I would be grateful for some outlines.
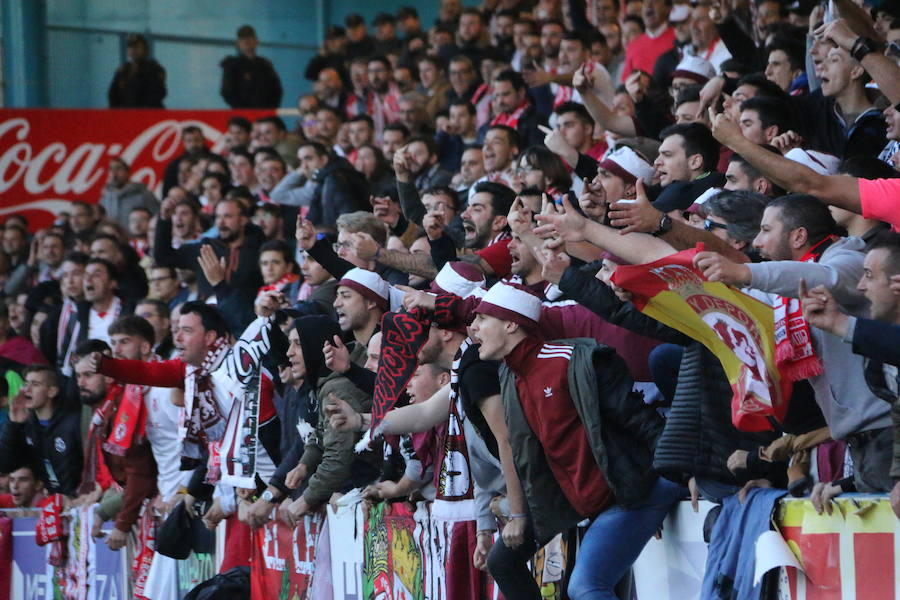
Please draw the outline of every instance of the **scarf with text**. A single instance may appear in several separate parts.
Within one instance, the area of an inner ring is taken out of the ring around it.
[[[129,384],[124,387],[124,392],[115,414],[115,420],[108,436],[103,445],[103,450],[122,457],[132,445],[144,443],[146,439],[146,429],[148,414],[144,400],[145,386]],[[158,356],[154,355],[149,359],[152,363],[160,360]]]
[[[474,498],[474,491],[470,469],[470,463],[464,430],[465,412],[461,403],[459,377],[459,369],[463,355],[472,343],[472,339],[466,338],[461,345],[454,357],[450,373],[450,392],[449,415],[447,422],[436,427],[437,455],[434,459],[434,482],[436,490],[434,499],[455,502]]]
[[[141,516],[138,523],[139,529],[134,549],[131,570],[134,598],[141,599],[145,598],[144,592],[149,576],[155,550],[155,520],[151,506],[152,499],[144,499]]]
[[[381,324],[382,339],[381,352],[373,397],[370,428],[357,445],[357,451],[368,449],[369,442],[381,433],[380,426],[384,417],[396,404],[416,369],[418,352],[428,340],[430,320],[422,311],[415,310],[411,312],[389,312],[384,314]]]
[[[258,318],[249,325],[235,345],[225,361],[225,367],[230,377],[241,385],[241,392],[232,404],[219,450],[221,463],[221,481],[226,484],[249,489],[256,488],[256,477],[260,447],[259,428],[275,416],[273,399],[274,388],[271,374],[262,365],[262,360],[271,348],[270,333],[271,322],[266,318]]]
[[[39,546],[43,546],[49,543],[60,541],[65,537],[65,529],[62,519],[63,497],[60,493],[49,496],[41,510],[41,515],[37,522],[35,540]]]
[[[215,397],[211,376],[221,365],[230,350],[227,338],[219,337],[213,343],[199,367],[187,366],[185,381],[184,406],[179,419],[179,439],[183,441],[183,456],[196,459],[201,457],[200,447],[208,444],[209,440],[220,440],[224,429],[224,420]]]
[[[775,326],[776,362],[782,375],[790,381],[797,381],[822,374],[823,368],[821,360],[815,355],[809,325],[803,316],[800,299],[782,297],[779,304],[775,306]],[[816,244],[801,258],[799,262],[818,262],[823,254],[837,238],[829,236]]]

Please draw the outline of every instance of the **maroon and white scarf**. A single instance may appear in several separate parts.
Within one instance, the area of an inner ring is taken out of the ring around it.
[[[183,455],[189,458],[201,458],[200,447],[210,440],[220,440],[224,429],[224,419],[215,396],[215,392],[211,376],[221,365],[231,348],[225,336],[216,339],[199,367],[187,366],[185,381],[184,407],[180,414],[179,437],[183,442]]]
[[[70,360],[71,354],[74,350],[80,331],[80,323],[77,317],[78,309],[75,301],[67,297],[64,299],[58,324],[57,339],[57,356],[62,358],[60,365],[61,372],[66,376],[71,376],[73,372]]]
[[[821,360],[815,355],[809,325],[803,316],[801,304],[799,299],[782,297],[774,312],[775,325],[776,363],[782,376],[791,381],[797,381],[822,374],[824,369]],[[818,262],[823,254],[837,238],[829,236],[816,244],[801,258],[799,262]]]

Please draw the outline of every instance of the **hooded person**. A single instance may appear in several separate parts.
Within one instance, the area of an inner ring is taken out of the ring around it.
[[[307,316],[295,320],[288,334],[287,357],[294,377],[306,379],[318,407],[318,421],[315,429],[305,423],[298,423],[299,436],[292,449],[279,464],[266,489],[250,510],[249,518],[251,526],[260,526],[267,521],[274,505],[289,496],[297,497],[288,508],[285,516],[293,520],[328,501],[334,492],[345,492],[355,487],[361,487],[375,480],[380,472],[380,453],[374,452],[357,456],[353,449],[360,437],[359,433],[335,431],[324,414],[324,407],[336,398],[343,400],[360,413],[370,410],[372,397],[355,386],[344,375],[333,372],[325,366],[323,347],[341,334],[337,322],[325,316]],[[361,366],[360,356],[354,361]]]

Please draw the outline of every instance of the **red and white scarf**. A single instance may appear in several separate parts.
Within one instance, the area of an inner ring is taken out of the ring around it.
[[[815,355],[809,325],[803,316],[801,304],[798,299],[782,297],[774,312],[775,324],[776,363],[782,376],[790,381],[797,381],[822,374],[823,368],[821,360]],[[832,235],[815,244],[799,261],[803,262],[818,262],[825,250],[836,240]]]
[[[396,84],[391,84],[387,92],[383,94],[379,94],[373,91],[368,94],[367,101],[367,113],[372,117],[377,135],[380,137],[383,131],[385,126],[398,120],[400,115],[399,104],[400,92]]]
[[[78,311],[76,302],[70,298],[66,297],[61,308],[60,318],[58,323],[57,340],[57,356],[62,358],[62,362],[59,363],[62,374],[68,377],[72,375],[73,371],[70,359],[76,345],[80,330],[81,325],[77,317]]]
[[[65,563],[66,547],[63,542],[67,535],[62,515],[63,499],[62,494],[52,494],[45,503],[36,525],[35,538],[36,543],[40,546],[51,544],[51,549],[48,563],[54,566],[61,566]]]
[[[57,493],[50,496],[43,506],[41,513],[36,525],[36,530],[35,541],[39,546],[43,546],[49,543],[62,540],[65,536],[65,531],[62,519],[63,496]]]
[[[563,85],[559,85],[554,98],[553,107],[555,109],[564,103],[572,101],[574,96],[575,90],[571,87]]]
[[[496,116],[491,122],[491,126],[505,125],[517,130],[519,120],[530,105],[529,101],[526,99],[514,110],[510,114],[502,113]]]
[[[81,495],[89,493],[93,490],[95,483],[104,490],[116,484],[108,469],[102,453],[101,432],[108,421],[115,413],[119,402],[119,398],[123,393],[123,386],[114,383],[108,387],[107,394],[94,411],[89,428],[85,445],[84,466],[82,474],[82,481],[77,493]]]
[[[127,451],[134,444],[140,444],[146,441],[146,425],[148,416],[144,401],[144,386],[129,384],[125,388],[115,414],[115,420],[103,445],[103,450],[118,456],[124,456]]]
[[[278,280],[272,283],[259,287],[258,296],[267,291],[277,291],[282,292],[289,286],[298,280],[299,276],[294,273],[288,273]]]
[[[151,507],[152,499],[144,499],[141,516],[138,523],[139,527],[131,569],[133,585],[133,595],[137,600],[146,598],[144,593],[151,567],[155,549],[155,521]]]

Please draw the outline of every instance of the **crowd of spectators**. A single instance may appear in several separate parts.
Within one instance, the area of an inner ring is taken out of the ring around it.
[[[51,226],[33,233],[23,216],[9,215],[2,225],[0,332],[0,472],[9,474],[0,506],[40,506],[55,493],[116,523],[105,543],[119,550],[147,510],[159,520],[181,503],[211,527],[227,522],[224,568],[247,563],[252,530],[277,517],[288,524],[357,488],[366,502],[427,500],[470,528],[472,565],[491,574],[506,598],[541,598],[527,563],[540,545],[580,524],[580,547],[567,585],[570,598],[607,598],[679,500],[750,498],[757,488],[782,488],[830,512],[832,498],[845,492],[886,493],[900,516],[900,217],[900,68],[897,63],[900,11],[891,1],[872,8],[841,0],[824,7],[805,1],[733,0],[671,4],[670,0],[489,0],[477,9],[442,0],[438,22],[425,29],[413,7],[366,22],[354,13],[332,28],[305,72],[315,91],[298,98],[299,122],[292,132],[279,116],[229,120],[225,152],[214,155],[198,127],[182,129],[183,153],[169,164],[158,192],[132,180],[128,162],[112,158],[102,197],[78,200]],[[694,263],[709,281],[731,285],[772,308],[780,375],[793,382],[786,417],[763,431],[739,431],[731,419],[732,386],[717,355],[701,342],[646,315],[611,278],[619,266],[657,261],[700,244]],[[270,62],[256,55],[256,34],[246,25],[238,31],[239,55],[223,60],[222,96],[234,107],[278,107],[282,88]],[[166,75],[136,36],[110,90],[111,106],[162,106]],[[397,313],[424,327],[413,365],[379,360],[397,335]],[[377,383],[407,385],[386,416],[372,408]]]

